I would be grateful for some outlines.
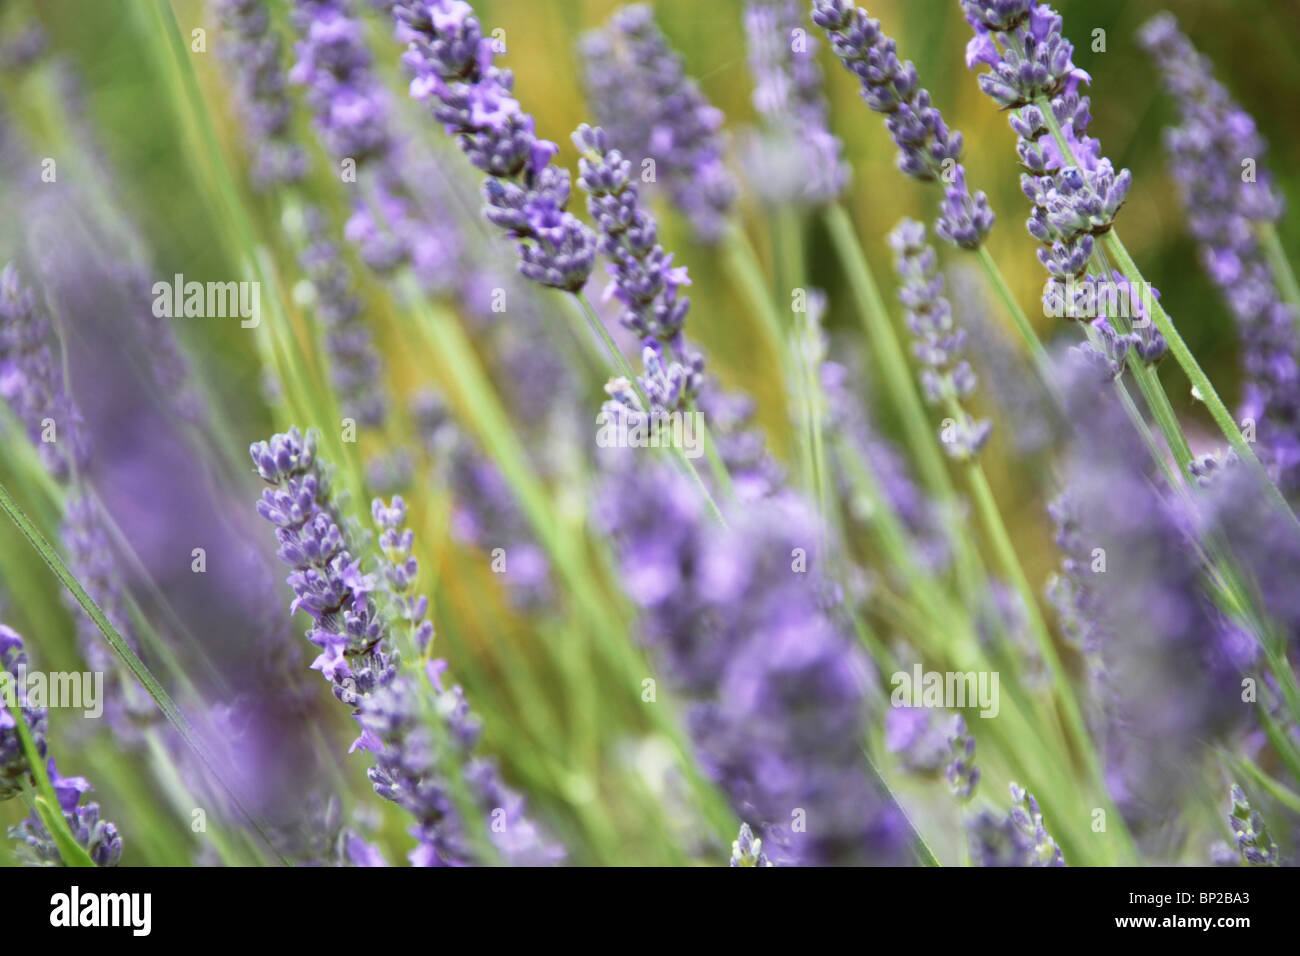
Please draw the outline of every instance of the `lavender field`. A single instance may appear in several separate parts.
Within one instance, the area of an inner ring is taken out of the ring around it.
[[[889,0],[863,9],[842,0],[0,0],[0,863],[15,866],[1279,866],[1300,860],[1300,234],[1299,7],[1262,0]]]

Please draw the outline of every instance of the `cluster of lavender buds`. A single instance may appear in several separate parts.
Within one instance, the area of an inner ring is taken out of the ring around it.
[[[968,830],[972,860],[975,865],[983,867],[1061,867],[1066,866],[1062,852],[1045,828],[1041,812],[1034,797],[1016,784],[1010,783],[1012,808],[1008,815],[1001,815],[985,809],[969,821]]]
[[[34,290],[24,284],[16,266],[9,262],[0,273],[0,397],[5,400],[25,427],[32,443],[39,451],[45,468],[57,480],[63,481],[87,466],[91,451],[78,411],[66,390],[59,362],[51,350],[52,328],[44,310],[38,307]]]
[[[504,784],[493,760],[473,756],[482,728],[470,711],[460,687],[444,688],[440,677],[446,663],[438,660],[425,665],[424,681],[412,674],[397,673],[368,695],[360,708],[359,720],[363,729],[362,746],[375,754],[376,765],[368,772],[377,794],[405,808],[418,821],[411,831],[418,845],[408,856],[414,866],[476,865],[491,861],[493,852],[511,866],[550,866],[563,860],[564,851],[527,817],[524,799]],[[481,848],[468,821],[477,815],[491,834],[492,849],[487,853]]]
[[[387,274],[408,263],[425,290],[442,293],[450,285],[462,239],[426,187],[414,188],[423,173],[398,133],[396,113],[372,65],[363,22],[354,13],[349,0],[298,0],[292,19],[300,39],[290,80],[305,85],[315,118],[314,127],[327,152],[342,164],[345,181],[367,169],[371,174],[362,183],[343,234],[356,246],[364,263],[377,273]]]
[[[728,214],[736,198],[736,185],[725,165],[726,146],[721,132],[724,118],[685,72],[682,59],[672,48],[655,22],[652,9],[643,3],[623,6],[604,30],[591,32],[583,41],[586,85],[593,110],[601,126],[608,128],[615,145],[627,156],[643,161],[653,161],[655,182],[661,177],[675,206],[685,216],[702,242],[715,243],[724,234]]]
[[[1091,583],[1092,575],[1104,570],[1104,563],[1100,569],[1096,566],[1101,555],[1095,555],[1082,534],[1076,509],[1068,489],[1048,504],[1048,512],[1054,524],[1054,540],[1061,554],[1060,570],[1049,579],[1046,595],[1056,611],[1062,634],[1067,641],[1087,655],[1095,655],[1104,637],[1098,632],[1104,620],[1099,613],[1097,593]]]
[[[738,835],[737,840],[733,841],[730,862],[730,867],[770,867],[775,866],[763,852],[761,839],[755,837],[748,824],[742,823]]]
[[[582,154],[579,163],[579,184],[588,195],[588,208],[599,232],[598,249],[608,261],[607,270],[611,278],[608,294],[624,307],[619,321],[642,338],[652,337],[677,348],[691,300],[679,294],[681,287],[691,284],[685,266],[672,267],[673,256],[659,246],[657,222],[640,203],[638,186],[632,178],[630,161],[617,149],[612,148],[604,130],[583,124],[573,135],[574,144]]]
[[[612,147],[604,131],[584,124],[572,136],[581,153],[579,183],[588,195],[588,208],[600,231],[598,243],[611,279],[607,294],[622,303],[621,322],[642,338],[645,375],[639,381],[652,407],[645,409],[632,384],[619,377],[606,386],[612,400],[605,406],[613,414],[630,414],[638,418],[685,409],[694,402],[703,380],[704,357],[688,346],[682,330],[691,301],[678,293],[680,288],[691,283],[685,267],[672,267],[672,257],[659,246],[657,222],[641,204],[638,187],[631,177],[631,163]],[[665,344],[680,360],[664,361]]]
[[[941,715],[930,708],[918,707],[891,707],[886,713],[884,723],[884,741],[886,750],[897,757],[904,768],[913,773],[931,775],[944,768],[950,757],[950,746],[947,739],[947,732],[943,729]]]
[[[484,183],[487,218],[517,241],[522,274],[541,285],[573,292],[585,286],[595,260],[593,233],[567,210],[570,193],[569,172],[551,163],[559,147],[535,136],[533,119],[513,96],[513,73],[494,66],[493,40],[485,36],[471,6],[461,0],[415,0],[393,4],[397,39],[409,45],[402,59],[413,74],[411,96],[430,105],[433,117],[454,137],[472,164],[489,176]]]
[[[765,123],[763,133],[746,151],[745,160],[754,189],[768,201],[822,204],[835,200],[848,184],[849,168],[842,158],[842,142],[829,131],[829,112],[823,88],[823,76],[816,60],[816,47],[802,25],[803,5],[800,0],[748,0],[744,15],[750,70],[754,78],[753,104]]]
[[[340,245],[329,233],[327,217],[322,210],[310,206],[303,209],[302,223],[303,239],[300,263],[309,282],[314,313],[323,325],[326,348],[330,357],[330,376],[339,397],[341,412],[363,425],[375,427],[382,425],[386,412],[382,363],[375,349],[371,332],[362,315],[363,305],[354,288],[354,278]]]
[[[814,553],[803,571],[797,555],[811,553],[820,537],[815,518],[800,501],[784,493],[734,509],[724,534],[706,519],[699,499],[685,478],[669,468],[628,468],[613,475],[601,509],[617,543],[624,588],[644,612],[643,635],[672,685],[689,700],[687,722],[705,773],[728,795],[736,812],[761,835],[766,852],[776,864],[897,863],[906,859],[907,827],[897,808],[875,792],[861,748],[870,665],[855,644],[822,609],[822,587]]]
[[[382,572],[388,593],[392,596],[397,615],[405,623],[412,646],[421,656],[427,650],[433,637],[433,624],[427,619],[428,599],[414,590],[419,571],[418,561],[412,552],[415,532],[404,527],[406,519],[406,505],[401,496],[394,496],[388,505],[378,498],[372,502],[372,516],[376,527],[380,529],[378,544],[383,557]]]
[[[961,159],[963,142],[961,133],[949,130],[928,91],[921,87],[914,64],[898,60],[896,42],[881,31],[880,24],[850,0],[814,0],[812,22],[827,32],[833,52],[862,85],[862,95],[869,108],[888,117],[885,123],[898,148],[898,168],[907,175],[922,181],[940,181],[946,191],[934,229],[942,239],[965,249],[977,249],[993,227],[995,218],[982,191],[970,196]]]
[[[349,158],[359,165],[368,159],[382,159],[392,145],[388,116],[392,108],[386,92],[373,73],[370,54],[364,37],[364,24],[353,15],[348,0],[294,0],[293,23],[301,38],[295,49],[295,63],[289,74],[290,81],[304,86],[317,131],[330,154],[337,158]]]
[[[321,651],[311,665],[335,685],[335,693],[342,701],[354,693],[350,684],[343,683],[354,679],[364,692],[390,678],[397,664],[386,654],[385,625],[370,597],[375,583],[360,571],[360,562],[352,557],[331,494],[329,471],[317,460],[315,435],[294,429],[250,446],[250,454],[260,477],[268,484],[257,505],[258,513],[275,527],[279,559],[294,570],[288,581],[295,594],[290,613],[303,608],[315,621],[306,636]]]
[[[951,791],[958,801],[963,803],[967,802],[973,797],[981,776],[979,768],[974,764],[976,745],[975,739],[968,731],[964,719],[961,715],[957,715],[948,734],[948,745],[951,759],[945,770],[945,777]]]
[[[1152,55],[1179,110],[1179,124],[1165,131],[1165,144],[1180,191],[1192,235],[1199,244],[1203,264],[1235,318],[1242,345],[1241,360],[1245,376],[1244,397],[1238,418],[1256,422],[1260,456],[1285,491],[1300,489],[1300,370],[1296,358],[1300,345],[1295,308],[1283,299],[1258,232],[1281,219],[1284,204],[1269,172],[1258,165],[1268,148],[1252,117],[1234,102],[1226,88],[1215,79],[1210,62],[1196,51],[1169,14],[1161,14],[1143,27],[1140,41]]]
[[[1026,228],[1043,246],[1038,255],[1049,276],[1043,303],[1049,314],[1060,314],[1059,305],[1071,297],[1064,287],[1068,280],[1083,278],[1093,257],[1096,238],[1110,229],[1127,196],[1132,177],[1127,169],[1116,172],[1109,159],[1101,155],[1099,141],[1086,135],[1091,116],[1089,99],[1079,93],[1080,86],[1091,82],[1088,74],[1072,64],[1073,45],[1061,35],[1062,19],[1049,5],[1029,2],[986,3],[981,0],[962,0],[962,9],[975,34],[967,48],[967,66],[983,63],[992,68],[978,77],[981,89],[1009,113],[1009,123],[1018,136],[1017,150],[1023,167],[1022,188],[1034,207]],[[1060,140],[1052,133],[1052,121],[1060,131]]]
[[[914,353],[923,367],[920,376],[923,392],[930,403],[940,405],[954,416],[940,429],[940,438],[948,455],[960,461],[976,455],[988,441],[992,430],[992,421],[972,419],[960,403],[973,393],[978,381],[968,362],[961,356],[965,343],[965,331],[956,326],[950,304],[944,293],[945,280],[937,269],[937,253],[926,241],[925,227],[915,220],[903,219],[888,237],[895,256],[895,267],[901,282],[899,298],[905,309],[906,323],[914,338]]]
[[[254,184],[261,188],[298,182],[306,174],[308,163],[305,151],[291,137],[292,102],[288,94],[281,59],[281,40],[272,25],[269,12],[262,0],[214,0],[214,7],[222,24],[232,35],[230,44],[223,47],[223,56],[232,67],[240,112],[250,135],[251,173]]]
[[[458,687],[444,691],[440,679],[443,662],[430,662],[423,682],[402,670],[400,654],[390,648],[392,627],[371,597],[378,585],[374,575],[363,574],[352,552],[331,498],[327,468],[317,459],[313,434],[303,435],[296,428],[250,447],[250,454],[260,477],[269,485],[258,504],[258,513],[275,526],[279,558],[293,570],[287,581],[296,594],[290,610],[305,609],[315,621],[306,636],[322,651],[312,666],[331,680],[336,698],[350,706],[363,731],[353,746],[374,753],[377,765],[368,772],[377,793],[405,808],[417,821],[411,832],[419,844],[409,857],[415,865],[454,865],[484,862],[455,793],[460,774],[472,790],[484,819],[500,810],[503,826],[491,828],[495,844],[509,862],[532,863],[556,859],[556,851],[525,815],[524,800],[504,785],[491,760],[470,757],[479,731]],[[433,627],[425,618],[427,600],[412,590],[418,566],[410,552],[414,534],[404,527],[405,508],[400,498],[388,505],[378,500],[371,504],[385,558],[380,570],[414,647],[427,650]],[[455,747],[450,751],[429,727],[438,725]],[[466,762],[459,768],[450,761],[452,752]]]
[[[11,799],[35,782],[17,731],[16,720],[23,720],[39,758],[47,760],[48,709],[29,704],[25,685],[27,657],[23,640],[15,631],[0,622],[0,737],[0,801]],[[114,824],[100,819],[98,803],[81,801],[82,795],[93,788],[83,777],[62,777],[51,757],[47,762],[47,772],[63,815],[74,838],[98,866],[116,866],[121,857],[122,841]],[[9,830],[9,838],[20,842],[19,854],[32,865],[58,865],[62,859],[53,837],[34,811],[31,815]],[[9,707],[11,693],[16,706],[12,712]]]
[[[41,759],[45,758],[47,750],[48,711],[44,708],[30,706],[26,698],[26,689],[18,682],[27,665],[27,654],[21,637],[6,625],[0,624],[0,675],[4,675],[0,683],[0,747],[0,800],[8,800],[19,794],[30,781],[30,766],[16,727],[16,719],[24,719],[35,749]],[[9,709],[11,686],[14,702],[18,708],[17,715]]]
[[[1231,809],[1229,819],[1237,849],[1242,859],[1250,866],[1276,866],[1279,861],[1278,847],[1269,834],[1264,821],[1260,814],[1252,809],[1244,791],[1239,785],[1233,784],[1230,790]]]

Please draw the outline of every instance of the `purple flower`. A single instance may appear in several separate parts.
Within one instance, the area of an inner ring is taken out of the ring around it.
[[[331,682],[335,697],[351,707],[362,732],[352,748],[372,753],[377,763],[367,772],[377,794],[402,806],[416,820],[411,832],[418,844],[409,857],[414,865],[464,865],[486,862],[453,796],[455,775],[461,775],[474,794],[484,830],[490,830],[496,850],[508,862],[529,865],[558,861],[562,852],[526,817],[523,799],[503,784],[492,762],[473,753],[479,730],[459,688],[444,689],[439,676],[444,663],[434,662],[423,679],[403,669],[400,653],[392,647],[393,624],[372,598],[382,579],[387,599],[405,625],[413,649],[426,649],[434,633],[426,618],[427,600],[413,589],[419,565],[411,553],[414,533],[404,528],[405,506],[401,499],[371,503],[383,558],[378,576],[363,573],[343,530],[329,491],[329,471],[316,457],[314,436],[294,429],[250,446],[251,460],[268,487],[258,504],[259,514],[274,526],[281,560],[292,569],[288,582],[296,594],[290,610],[306,609],[314,621],[306,637],[322,651],[313,664]],[[430,727],[440,727],[455,747],[449,752]]]
[[[385,91],[373,74],[362,21],[352,16],[348,0],[294,0],[293,22],[301,38],[295,49],[296,62],[289,74],[290,82],[304,86],[316,128],[330,153],[337,158],[350,158],[359,164],[368,159],[383,157],[391,144],[388,117],[392,107]]]
[[[1193,237],[1199,242],[1202,262],[1234,316],[1240,338],[1245,393],[1238,417],[1256,424],[1259,455],[1281,487],[1288,492],[1300,489],[1300,373],[1295,309],[1284,301],[1257,232],[1258,225],[1279,221],[1284,203],[1269,171],[1257,165],[1268,149],[1253,120],[1214,77],[1211,63],[1194,49],[1171,14],[1161,14],[1147,23],[1140,33],[1141,44],[1151,53],[1179,110],[1180,124],[1165,131],[1165,141]],[[1252,177],[1243,176],[1243,165],[1249,162],[1255,169]]]
[[[732,845],[732,852],[729,865],[733,867],[770,867],[774,866],[762,849],[762,840],[755,837],[748,824],[742,822],[737,839]]]
[[[657,223],[640,202],[638,188],[631,175],[631,164],[618,149],[612,148],[604,131],[584,124],[573,135],[573,141],[582,154],[579,163],[579,183],[588,194],[588,208],[600,232],[598,247],[609,262],[607,270],[612,280],[607,295],[617,299],[625,309],[619,320],[642,338],[651,337],[670,344],[680,336],[691,301],[678,293],[681,287],[691,284],[685,267],[672,267],[672,258],[658,243]]]
[[[16,719],[24,720],[39,758],[47,761],[47,772],[61,811],[76,841],[98,866],[115,866],[120,861],[122,842],[115,824],[99,819],[99,805],[93,802],[81,803],[81,797],[93,788],[83,777],[61,777],[53,758],[47,758],[48,709],[28,704],[26,682],[27,657],[22,637],[0,622],[0,726],[0,801],[11,799],[24,789],[36,785],[16,728]],[[62,861],[54,839],[39,816],[34,813],[9,830],[9,836],[20,843],[18,855],[33,865],[55,865]],[[11,692],[16,703],[17,713],[9,710]]]
[[[828,110],[814,44],[803,28],[801,0],[749,0],[744,15],[750,69],[755,85],[752,102],[764,121],[764,131],[747,153],[754,188],[769,201],[819,204],[832,201],[843,192],[849,177],[849,168],[842,158],[842,144],[829,130]]]
[[[1062,852],[1045,828],[1041,812],[1035,798],[1013,782],[1010,786],[1012,808],[1005,817],[987,810],[979,812],[967,825],[972,861],[975,865],[983,867],[1059,867],[1066,866]]]
[[[861,748],[870,667],[862,653],[824,609],[818,531],[812,514],[793,496],[779,495],[731,509],[726,530],[708,521],[694,489],[674,469],[630,466],[612,474],[601,506],[605,521],[615,537],[624,586],[643,612],[643,635],[665,677],[687,701],[687,723],[705,773],[728,795],[736,812],[762,836],[764,852],[778,864],[897,863],[906,860],[907,828],[897,808],[875,792]]]
[[[1251,670],[1256,651],[1237,625],[1226,619],[1207,594],[1199,543],[1201,516],[1188,510],[1182,498],[1162,493],[1148,472],[1149,458],[1112,391],[1097,388],[1099,377],[1109,374],[1075,349],[1059,374],[1068,417],[1075,425],[1072,446],[1062,471],[1070,502],[1058,511],[1065,557],[1062,575],[1071,582],[1069,613],[1079,618],[1070,625],[1090,653],[1095,715],[1111,795],[1139,839],[1154,833],[1171,812],[1179,769],[1202,752],[1207,741],[1228,738],[1251,717],[1252,706],[1241,702],[1240,679]]]
[[[1231,809],[1228,819],[1239,854],[1246,863],[1253,866],[1276,866],[1279,861],[1278,847],[1272,839],[1260,814],[1252,809],[1246,795],[1240,786],[1233,784],[1230,791]]]
[[[38,755],[44,760],[47,751],[48,711],[43,707],[33,707],[27,701],[24,681],[27,664],[27,655],[21,637],[7,626],[0,624],[0,800],[8,800],[19,794],[31,782],[30,765],[16,729],[16,713],[24,720]],[[17,710],[10,710],[11,702]]]
[[[720,240],[736,195],[736,185],[725,165],[725,144],[722,134],[723,114],[709,103],[695,82],[686,75],[681,57],[673,51],[654,21],[652,9],[643,3],[622,7],[605,29],[588,35],[583,41],[584,71],[591,106],[602,127],[608,128],[614,145],[626,156],[643,165],[646,160],[653,161],[656,181],[661,177],[674,205],[687,218],[701,242],[712,243]]]
[[[330,358],[330,374],[343,414],[366,426],[382,427],[386,413],[383,366],[374,346],[372,334],[362,315],[362,304],[355,290],[355,279],[339,245],[329,234],[328,222],[322,210],[309,206],[304,210],[301,265],[311,284],[313,312],[323,325],[325,345]]]
[[[46,468],[56,480],[65,481],[73,472],[85,469],[91,457],[91,446],[82,424],[81,415],[66,390],[59,358],[52,351],[53,330],[43,308],[38,307],[34,291],[25,285],[15,265],[10,262],[0,273],[0,399],[5,400],[25,427]]]
[[[1034,206],[1026,228],[1043,246],[1038,256],[1051,277],[1043,295],[1044,305],[1051,315],[1069,295],[1062,289],[1068,279],[1082,277],[1094,250],[1095,238],[1110,230],[1132,184],[1129,170],[1116,171],[1108,158],[1102,157],[1098,140],[1087,136],[1091,102],[1078,91],[1092,79],[1072,63],[1073,46],[1061,35],[1062,18],[1047,4],[995,3],[962,0],[963,11],[975,34],[967,51],[967,63],[972,69],[981,62],[992,69],[979,75],[979,87],[1008,113],[1010,125],[1018,137],[1017,152],[1025,171],[1021,177],[1022,190]],[[1039,104],[1047,101],[1069,151],[1068,155],[1053,136]],[[1163,342],[1145,338],[1141,358],[1148,349],[1154,360],[1163,354]]]
[[[914,64],[899,61],[895,42],[881,31],[879,23],[849,0],[817,0],[813,5],[812,21],[826,31],[836,56],[862,83],[862,95],[869,108],[886,116],[886,124],[898,148],[898,168],[905,174],[922,181],[940,181],[945,189],[934,231],[943,239],[968,250],[978,248],[995,222],[984,192],[970,196],[961,160],[962,134],[949,130],[938,109],[932,105],[929,92],[920,86]]]
[[[493,41],[485,36],[471,6],[461,0],[412,0],[393,4],[397,40],[409,45],[403,61],[414,75],[410,89],[412,97],[424,101],[474,165],[489,176],[484,183],[487,217],[517,241],[521,272],[533,282],[574,293],[584,287],[594,262],[594,238],[591,231],[566,210],[569,194],[568,172],[550,164],[558,147],[535,136],[533,116],[524,112],[513,94],[513,74],[493,66]]]
[[[961,357],[965,342],[965,332],[955,325],[950,304],[944,294],[944,279],[937,271],[937,255],[926,239],[924,225],[904,218],[889,236],[889,242],[896,255],[895,266],[901,281],[899,298],[905,308],[906,324],[914,337],[913,352],[923,367],[920,375],[923,392],[929,402],[946,406],[956,402],[961,418],[946,424],[940,433],[946,452],[955,459],[965,459],[977,454],[987,442],[992,430],[991,421],[974,419],[959,406],[960,401],[973,393],[977,382],[968,362]]]
[[[249,135],[253,183],[263,188],[300,181],[307,171],[307,160],[304,150],[291,137],[292,103],[287,93],[284,70],[281,63],[281,44],[263,0],[216,0],[214,6],[221,23],[231,34],[229,45],[222,43],[223,61],[228,64],[235,81],[237,102]]]
[[[958,714],[954,719],[947,738],[951,758],[945,770],[945,778],[953,795],[962,803],[968,802],[973,796],[981,777],[980,769],[974,764],[976,745],[974,737],[969,734],[964,719]]]
[[[945,733],[935,726],[935,714],[931,709],[922,707],[890,707],[885,716],[884,725],[884,742],[887,751],[896,755],[906,769],[919,773],[934,773],[946,764],[949,748]]]

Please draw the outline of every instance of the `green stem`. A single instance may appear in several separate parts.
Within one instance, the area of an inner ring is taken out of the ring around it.
[[[982,572],[978,554],[958,517],[961,510],[956,490],[943,455],[934,439],[935,430],[926,411],[910,369],[911,365],[902,347],[885,304],[847,212],[837,203],[825,210],[825,221],[858,305],[858,311],[887,390],[902,418],[902,431],[920,471],[923,482],[950,513],[955,564],[964,597],[972,602],[982,590]]]
[[[1064,711],[1070,731],[1094,780],[1103,781],[1102,769],[1078,701],[1056,649],[1034,592],[1022,567],[986,476],[977,459],[971,459],[967,464],[967,474],[978,512],[1005,574],[1020,595],[1031,631],[1046,665],[1055,696]]]
[[[1259,223],[1257,229],[1261,243],[1275,279],[1286,301],[1295,311],[1295,320],[1300,324],[1300,286],[1280,241],[1276,228],[1272,222]]]
[[[38,793],[35,803],[38,814],[53,839],[64,864],[70,867],[95,867],[94,863],[86,851],[76,840],[67,823],[43,762],[31,736],[21,706],[17,706],[11,714],[33,779]]]
[[[1017,301],[1004,276],[989,252],[986,244],[981,244],[978,249],[977,256],[988,280],[1001,300],[1016,329],[1041,373],[1050,369],[1050,361],[1043,345],[1027,316]],[[1050,374],[1045,374],[1045,380],[1051,383],[1053,379]]]

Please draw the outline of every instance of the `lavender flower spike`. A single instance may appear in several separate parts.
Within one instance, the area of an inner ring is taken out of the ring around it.
[[[904,218],[889,236],[889,242],[896,254],[895,266],[902,284],[898,295],[905,308],[907,325],[914,337],[913,351],[924,367],[920,375],[923,392],[930,403],[941,405],[955,417],[939,433],[948,455],[959,460],[975,456],[987,442],[992,430],[991,421],[973,419],[961,406],[960,401],[973,393],[978,381],[968,362],[961,357],[966,333],[955,325],[950,304],[944,294],[944,278],[937,271],[937,254],[927,242],[924,225]]]
[[[1010,787],[1012,809],[1007,815],[1001,815],[985,809],[969,821],[967,826],[973,864],[983,867],[1061,867],[1066,865],[1062,852],[1045,828],[1041,812],[1035,798],[1013,782]]]
[[[665,676],[688,702],[686,720],[705,773],[727,794],[738,815],[762,837],[764,852],[778,865],[901,863],[907,859],[907,826],[898,808],[874,789],[861,748],[870,664],[840,625],[825,609],[822,577],[791,571],[792,548],[809,548],[819,537],[814,514],[787,491],[731,509],[724,534],[708,523],[696,492],[677,471],[629,461],[608,480],[601,513],[614,535],[624,587],[643,612],[643,634]]]
[[[589,195],[588,208],[600,231],[599,248],[606,259],[611,282],[606,294],[623,303],[622,323],[642,337],[644,375],[638,380],[652,407],[645,409],[633,386],[625,378],[616,378],[605,386],[611,399],[604,407],[604,415],[616,423],[634,425],[652,417],[689,408],[698,396],[703,381],[704,363],[702,355],[688,346],[682,330],[691,301],[677,292],[690,281],[685,267],[672,267],[672,258],[657,242],[657,222],[640,204],[638,187],[631,177],[631,163],[612,145],[602,129],[583,125],[573,135],[574,144],[581,150],[579,183]],[[677,356],[675,361],[664,360],[664,344]]]
[[[926,89],[920,87],[917,72],[911,61],[899,62],[895,41],[882,32],[879,23],[849,0],[814,0],[812,11],[813,22],[827,32],[833,50],[847,69],[861,80],[863,98],[871,109],[886,116],[886,125],[898,148],[898,168],[905,174],[922,181],[941,181],[946,191],[934,229],[942,239],[965,249],[977,249],[993,227],[994,217],[983,191],[970,196],[961,159],[963,141],[960,132],[950,131]]]
[[[638,187],[632,176],[631,162],[612,146],[604,130],[583,124],[573,135],[573,142],[582,155],[579,161],[579,183],[588,194],[588,209],[600,233],[598,248],[609,262],[607,269],[612,281],[606,294],[617,299],[625,309],[619,320],[643,339],[649,337],[674,346],[678,345],[691,300],[679,294],[679,289],[691,283],[685,266],[672,267],[672,257],[659,246],[657,222],[640,204]]]
[[[948,743],[952,759],[945,771],[945,777],[953,794],[960,802],[965,803],[971,799],[978,785],[981,775],[979,768],[974,763],[976,744],[973,736],[969,734],[964,719],[958,714],[954,719],[952,728],[948,735]]]
[[[122,841],[114,824],[100,819],[98,803],[81,803],[81,796],[93,788],[83,777],[67,778],[60,775],[53,759],[47,757],[48,709],[28,703],[25,683],[27,658],[23,640],[15,631],[0,622],[0,801],[10,799],[35,782],[17,731],[17,720],[24,720],[39,758],[47,761],[47,771],[62,813],[74,838],[98,866],[116,866],[121,857]],[[33,865],[57,865],[62,859],[53,837],[34,810],[32,815],[9,829],[9,836],[21,843],[19,854]]]
[[[416,820],[411,832],[418,844],[409,857],[415,865],[462,865],[485,862],[453,795],[457,776],[467,784],[484,819],[505,824],[489,828],[496,851],[508,862],[533,865],[558,861],[562,852],[526,816],[524,799],[504,785],[494,763],[473,753],[480,732],[459,687],[443,688],[441,677],[445,662],[430,661],[423,679],[402,670],[400,654],[390,648],[392,624],[371,598],[379,585],[376,575],[364,574],[350,547],[329,492],[328,470],[316,457],[314,436],[294,429],[251,446],[249,455],[267,485],[257,511],[276,528],[279,558],[293,570],[288,580],[296,595],[289,611],[305,609],[315,621],[306,636],[322,651],[312,665],[331,681],[335,697],[350,706],[363,731],[352,747],[375,753],[376,765],[367,772],[377,794],[400,805]],[[391,600],[417,649],[427,648],[433,628],[425,618],[427,600],[412,591],[418,565],[412,555],[413,533],[404,528],[405,506],[399,497],[387,504],[377,500],[371,505],[385,559],[380,568]]]
[[[1009,112],[1009,122],[1018,137],[1017,152],[1025,171],[1021,178],[1022,189],[1034,207],[1026,228],[1042,245],[1038,255],[1050,278],[1042,299],[1048,314],[1061,315],[1060,303],[1072,301],[1068,283],[1085,275],[1098,237],[1111,228],[1132,184],[1129,170],[1116,171],[1108,158],[1102,157],[1098,140],[1086,136],[1091,113],[1089,99],[1078,92],[1092,78],[1072,63],[1073,46],[1061,35],[1062,18],[1047,4],[961,0],[962,11],[975,33],[967,48],[967,65],[973,69],[980,62],[992,68],[977,78],[982,91]],[[1137,353],[1144,361],[1154,362],[1164,353],[1163,341],[1153,340]],[[1038,103],[1047,101],[1069,153],[1057,142]]]
[[[742,823],[739,832],[737,840],[733,841],[730,867],[770,867],[774,866],[762,849],[762,840],[754,836],[748,824]]]
[[[240,112],[251,135],[250,149],[253,182],[262,188],[299,181],[307,171],[306,152],[289,136],[293,106],[286,89],[285,75],[280,62],[281,44],[263,0],[215,0],[214,8],[221,21],[233,34],[229,47],[223,46],[226,61],[232,66]]]
[[[721,238],[738,189],[725,164],[725,143],[722,136],[723,114],[709,103],[693,79],[686,75],[681,57],[673,51],[655,23],[652,9],[647,4],[632,4],[619,9],[607,30],[590,33],[583,43],[586,81],[595,114],[612,131],[615,143],[627,156],[653,160],[673,202],[690,223],[700,241],[712,244]]]
[[[1139,39],[1153,57],[1180,112],[1180,124],[1165,131],[1165,142],[1193,237],[1198,241],[1203,264],[1232,312],[1242,344],[1244,399],[1237,418],[1257,423],[1260,456],[1284,491],[1300,490],[1300,370],[1296,356],[1300,346],[1295,309],[1284,300],[1257,231],[1259,225],[1279,222],[1285,204],[1268,170],[1258,166],[1248,182],[1241,172],[1247,160],[1258,162],[1268,148],[1251,117],[1234,101],[1226,88],[1214,78],[1211,63],[1194,49],[1171,14],[1161,14],[1143,26]]]
[[[521,272],[535,283],[572,292],[582,289],[594,265],[595,243],[592,231],[566,210],[571,191],[568,172],[550,163],[559,147],[534,135],[534,120],[513,96],[513,73],[493,66],[493,41],[485,36],[471,6],[461,0],[407,0],[393,4],[397,38],[410,46],[402,60],[414,74],[410,89],[413,98],[430,103],[432,115],[444,125],[474,165],[488,175],[484,185],[487,218],[517,241]]]
[[[1233,784],[1230,793],[1232,806],[1229,819],[1238,851],[1247,864],[1254,866],[1276,866],[1278,862],[1278,847],[1269,834],[1261,815],[1253,810],[1241,786]]]
[[[802,0],[748,0],[744,16],[750,67],[755,85],[752,100],[765,125],[765,133],[745,154],[754,188],[771,201],[799,201],[818,205],[835,200],[848,184],[849,170],[842,157],[842,143],[829,131],[829,113],[813,40],[802,28]]]

